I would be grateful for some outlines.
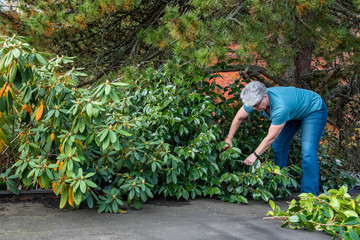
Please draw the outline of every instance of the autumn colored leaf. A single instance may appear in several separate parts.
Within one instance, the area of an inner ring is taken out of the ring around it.
[[[25,108],[27,112],[31,115],[32,111],[29,105],[28,104],[24,104],[21,110],[21,113]]]
[[[8,141],[5,134],[3,132],[1,128],[0,129],[0,152],[2,151],[3,147],[4,146],[8,146],[7,143]]]
[[[53,182],[52,184],[52,188],[55,195],[56,193],[56,191],[59,186],[58,182]]]
[[[5,134],[3,132],[1,128],[0,129],[0,139],[2,142],[7,143],[8,141]]]
[[[41,181],[40,177],[38,177],[38,182],[41,188],[45,188],[44,187]]]
[[[7,88],[8,84],[7,81],[0,90],[0,96],[1,98],[6,91],[7,93]]]
[[[39,121],[41,119],[43,112],[44,107],[43,103],[41,103],[37,111],[36,116],[36,120]]]
[[[59,172],[61,170],[63,166],[63,162],[62,161],[59,165]]]
[[[9,74],[11,69],[11,68],[14,62],[14,59],[9,66],[8,69]]]
[[[3,146],[7,147],[8,146],[4,140],[0,138],[0,154],[2,152]],[[1,128],[0,130],[1,132]]]
[[[71,186],[68,190],[68,202],[73,208],[74,206],[74,201],[72,188]]]

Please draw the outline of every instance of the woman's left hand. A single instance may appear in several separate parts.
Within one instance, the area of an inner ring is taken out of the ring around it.
[[[253,154],[250,155],[246,158],[244,162],[245,164],[250,166],[254,164],[254,163],[257,159],[257,157]]]

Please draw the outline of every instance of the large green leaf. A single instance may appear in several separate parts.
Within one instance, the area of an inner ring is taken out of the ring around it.
[[[110,138],[112,143],[115,143],[117,141],[117,137],[115,133],[113,131],[109,131]]]
[[[3,112],[7,111],[7,100],[5,96],[1,96],[0,99],[0,111]]]
[[[17,66],[16,64],[12,64],[9,74],[9,83],[13,83],[16,77],[17,71]]]
[[[38,54],[36,54],[36,57],[39,62],[44,65],[47,65],[48,64],[48,60],[47,62],[44,57],[42,55]]]
[[[356,225],[358,222],[359,218],[354,216],[351,216],[347,218],[341,223],[344,225]]]
[[[13,49],[13,54],[15,58],[19,58],[21,53],[19,49],[18,48],[14,48],[16,49]]]
[[[9,67],[13,59],[13,53],[11,50],[7,55],[7,56],[4,67],[6,69]]]
[[[5,63],[7,59],[8,55],[8,54],[4,56],[1,56],[0,65],[0,73],[1,73],[5,72],[6,68],[5,67]]]
[[[349,231],[349,235],[351,240],[359,240],[359,236],[357,232],[352,228],[350,228]]]
[[[86,112],[89,117],[91,117],[93,114],[93,108],[92,104],[88,103],[86,106]]]
[[[13,82],[16,88],[19,89],[22,87],[22,76],[19,70],[16,72],[16,74],[15,78]]]
[[[79,206],[81,203],[84,195],[83,195],[81,191],[76,191],[74,194],[74,202],[76,206]]]
[[[50,184],[50,180],[51,181],[47,174],[45,173],[44,173],[40,176],[40,180],[44,188],[44,189],[48,189]]]
[[[120,129],[116,129],[116,131],[122,135],[127,137],[132,136],[132,134]]]
[[[6,186],[8,187],[10,191],[17,195],[19,195],[20,192],[16,183],[14,183],[16,182],[10,179],[9,178],[6,182]]]
[[[32,96],[31,89],[30,87],[26,87],[25,89],[24,96],[24,101],[25,103],[29,103],[30,100]]]
[[[61,210],[66,204],[68,199],[68,189],[65,187],[63,187],[61,196],[60,200],[60,204],[59,206]]]
[[[80,183],[80,189],[82,193],[85,193],[86,191],[86,185],[85,181],[81,180]]]

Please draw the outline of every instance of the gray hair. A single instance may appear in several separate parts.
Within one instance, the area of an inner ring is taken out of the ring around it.
[[[241,95],[242,101],[244,105],[251,107],[255,105],[261,101],[263,99],[264,95],[268,93],[268,91],[264,84],[258,81],[253,81],[249,83],[248,83],[245,88],[244,87],[241,93]]]

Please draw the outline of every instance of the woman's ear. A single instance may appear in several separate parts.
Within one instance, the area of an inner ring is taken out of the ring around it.
[[[266,100],[267,102],[268,98],[268,95],[266,93],[263,98],[267,99]]]

